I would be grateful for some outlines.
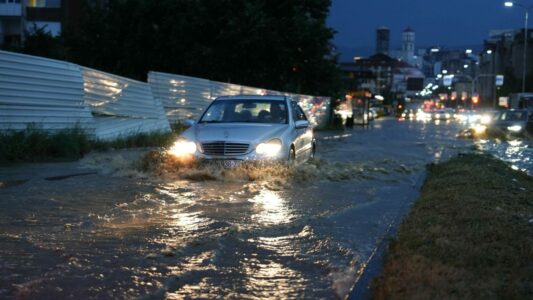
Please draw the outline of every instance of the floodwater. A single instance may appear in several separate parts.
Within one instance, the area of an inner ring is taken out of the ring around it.
[[[80,299],[116,298],[171,299],[195,298],[226,299],[342,299],[348,295],[380,242],[407,211],[418,193],[427,163],[440,161],[458,153],[472,150],[473,142],[455,139],[459,127],[454,124],[383,119],[375,121],[372,126],[338,133],[318,133],[318,157],[315,161],[289,169],[282,166],[228,170],[208,168],[175,170],[167,168],[141,172],[138,167],[142,151],[125,151],[91,155],[79,162],[9,166],[0,169],[0,298],[29,299],[75,298]]]
[[[533,141],[522,139],[515,139],[513,140],[504,141],[492,140],[479,140],[475,142],[478,149],[483,152],[491,154],[511,164],[512,169],[523,171],[533,176]]]

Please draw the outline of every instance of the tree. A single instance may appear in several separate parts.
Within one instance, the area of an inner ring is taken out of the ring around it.
[[[33,23],[33,27],[25,33],[26,38],[23,45],[20,47],[10,47],[5,50],[14,51],[37,56],[41,56],[50,58],[63,60],[67,58],[67,50],[61,37],[53,37],[44,25],[44,27],[39,27]]]
[[[325,25],[331,1],[325,0],[290,1],[284,0],[161,0],[157,1],[143,0],[126,0],[104,1],[86,0],[83,5],[80,31],[75,33],[65,32],[65,44],[69,50],[68,59],[83,65],[142,80],[146,79],[147,72],[151,70],[209,78],[215,80],[300,93],[331,95],[340,89],[340,81],[336,57],[332,55],[331,40],[335,32]]]

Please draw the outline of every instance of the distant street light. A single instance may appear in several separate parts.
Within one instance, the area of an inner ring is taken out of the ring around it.
[[[518,2],[512,1],[507,1],[504,3],[505,7],[511,8],[515,6],[522,8],[525,12],[525,16],[524,37],[524,44],[523,63],[522,84],[522,93],[525,93],[526,71],[527,54],[528,34],[528,24],[529,12],[533,7],[533,6],[526,6]]]

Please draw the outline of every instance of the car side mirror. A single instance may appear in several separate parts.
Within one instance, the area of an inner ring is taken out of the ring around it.
[[[309,127],[309,122],[306,120],[299,120],[295,122],[295,128],[298,129],[305,129]]]
[[[186,119],[188,120],[185,120],[184,124],[187,126],[191,127],[192,126],[197,123],[195,122],[197,121],[190,119]]]

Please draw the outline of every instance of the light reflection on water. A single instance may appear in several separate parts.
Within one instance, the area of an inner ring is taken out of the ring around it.
[[[531,175],[533,174],[533,142],[531,141],[516,139],[518,140],[510,140],[506,142],[503,142],[491,140],[481,140],[476,142],[477,148],[510,163],[512,168],[516,170],[520,170]]]
[[[256,221],[263,225],[277,225],[289,223],[294,217],[291,211],[287,205],[287,201],[281,198],[278,192],[271,191],[267,190],[262,190],[259,194],[249,201],[256,204],[258,207],[258,211],[252,215],[252,220]]]

